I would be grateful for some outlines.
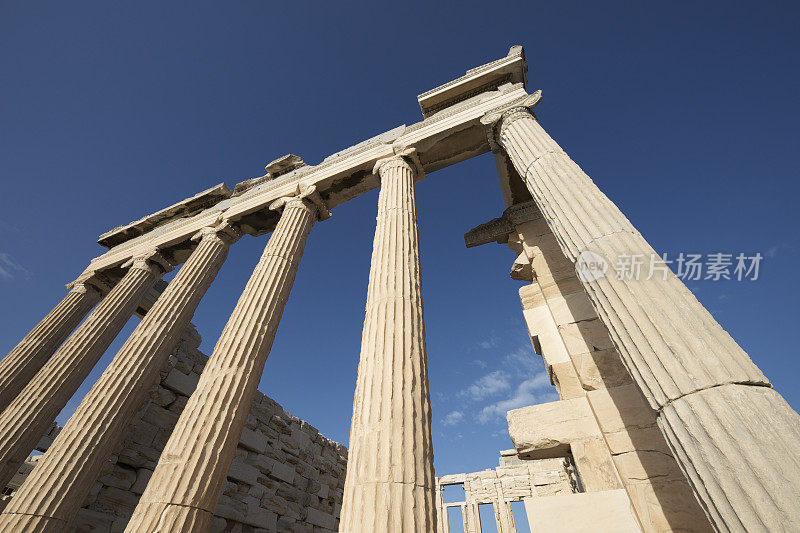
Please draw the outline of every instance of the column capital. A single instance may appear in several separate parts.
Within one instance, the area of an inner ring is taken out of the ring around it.
[[[134,257],[122,264],[122,268],[137,268],[143,270],[150,270],[155,276],[159,277],[169,272],[173,269],[173,265],[156,249]]]
[[[230,245],[241,239],[242,233],[228,220],[221,217],[213,226],[208,226],[203,228],[190,238],[192,241],[199,242],[205,239],[216,239],[222,241],[225,245]]]
[[[294,194],[282,197],[277,199],[270,204],[269,209],[272,210],[282,212],[285,207],[291,204],[292,205],[300,206],[310,212],[320,221],[330,218],[331,214],[326,204],[317,190],[316,185],[301,184],[297,188]]]
[[[88,292],[93,291],[104,294],[110,291],[114,284],[109,281],[103,273],[97,271],[92,270],[85,271],[77,278],[73,281],[66,284],[67,289],[74,293],[85,294]]]
[[[500,148],[497,138],[503,128],[518,118],[529,116],[534,116],[531,109],[540,103],[542,95],[542,90],[537,90],[533,94],[527,95],[518,100],[494,109],[488,112],[481,118],[480,122],[485,126],[488,140],[492,152],[497,152]]]
[[[398,166],[411,169],[415,175],[414,181],[418,181],[426,176],[419,159],[418,154],[415,148],[411,147],[394,146],[394,155],[377,160],[373,168],[373,173],[380,181],[382,170]]]

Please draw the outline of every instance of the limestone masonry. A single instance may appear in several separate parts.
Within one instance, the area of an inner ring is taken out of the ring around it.
[[[543,128],[532,109],[541,103],[542,91],[528,91],[524,49],[514,45],[506,56],[418,96],[423,121],[397,127],[332,155],[315,166],[290,153],[267,164],[266,173],[229,187],[222,183],[99,237],[106,249],[68,287],[67,293],[0,363],[0,531],[35,533],[68,531],[125,532],[479,532],[493,523],[499,533],[512,533],[525,521],[534,532],[800,531],[800,419],[750,358],[668,267],[658,276],[583,275],[575,268],[585,254],[611,262],[622,254],[653,257],[654,250],[618,208]],[[495,161],[504,209],[491,221],[480,221],[464,235],[467,248],[496,242],[512,250],[510,277],[520,282],[519,297],[534,356],[541,357],[560,400],[510,410],[506,416],[513,449],[501,452],[499,467],[435,477],[415,183],[434,171],[490,151]],[[256,390],[306,245],[313,245],[313,228],[350,199],[380,187],[351,427],[348,451]],[[264,251],[209,357],[203,355],[191,318],[235,242],[243,235],[266,235]],[[53,422],[134,313],[142,319],[62,429]],[[160,278],[175,267],[179,269],[168,285]]]
[[[336,531],[341,507],[347,456],[346,447],[322,436],[315,428],[284,411],[282,407],[261,393],[257,393],[248,415],[212,521],[211,531]],[[199,349],[200,336],[190,327],[183,334],[176,350],[159,370],[158,383],[148,391],[146,398],[138,407],[130,423],[80,505],[69,530],[103,532],[124,530],[152,474],[166,443],[197,384],[208,359]],[[8,487],[16,489],[27,476],[27,472],[12,480]],[[45,452],[53,440],[46,437],[38,448]],[[58,436],[58,429],[49,432]]]

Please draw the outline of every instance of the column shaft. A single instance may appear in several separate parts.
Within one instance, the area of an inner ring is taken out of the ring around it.
[[[198,246],[119,351],[115,358],[84,399],[52,445],[0,516],[0,530],[22,530],[30,532],[60,531],[70,523],[81,506],[103,466],[123,435],[131,419],[159,378],[159,372],[177,345],[196,308],[224,262],[231,239],[217,234],[220,228],[209,228],[202,235]]]
[[[759,531],[777,528],[800,530],[800,418],[777,393],[747,355],[671,271],[665,280],[660,273],[649,279],[617,279],[613,272],[592,281],[580,280],[599,315],[605,323],[629,371],[658,415],[658,424],[711,521],[718,531]],[[495,128],[497,142],[505,149],[567,256],[573,263],[584,250],[604,257],[612,266],[621,254],[642,255],[647,262],[655,252],[621,212],[551,138],[527,109],[517,108],[483,119]]]
[[[76,283],[60,303],[49,312],[0,362],[0,413],[4,410],[48,360],[91,309],[100,299],[100,294],[94,287],[81,283]]]
[[[434,461],[431,434],[431,416],[420,270],[420,256],[414,192],[415,169],[401,156],[380,161],[376,167],[381,183],[357,382],[354,400],[347,471],[339,530],[344,532],[369,531],[426,532],[436,529]]]
[[[153,285],[162,272],[159,267],[140,260],[135,262],[124,276],[30,381],[24,389],[0,416],[0,486],[5,486],[35,445],[38,440],[72,396],[133,313],[140,300]]]
[[[279,222],[270,239],[217,343],[195,391],[190,398],[161,456],[158,464],[127,527],[128,532],[139,531],[202,532],[209,528],[219,498],[279,323],[293,283],[308,235],[317,215],[317,207],[301,197],[275,202],[285,206]]]

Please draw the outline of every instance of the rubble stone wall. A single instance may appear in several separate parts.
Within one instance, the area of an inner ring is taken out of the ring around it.
[[[337,530],[346,470],[347,448],[323,436],[312,426],[288,413],[277,403],[259,392],[254,401],[221,497],[216,510],[212,532],[325,532]],[[200,336],[190,327],[161,373],[161,380],[143,404],[71,526],[70,531],[105,533],[123,531],[158,461],[160,455],[208,359],[199,349]]]

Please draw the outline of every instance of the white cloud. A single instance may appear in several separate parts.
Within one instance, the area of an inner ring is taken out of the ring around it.
[[[472,399],[474,401],[478,401],[508,389],[512,386],[510,382],[511,377],[508,373],[502,370],[498,370],[488,374],[477,380],[471,385],[465,389],[461,390],[458,394],[459,397]]]
[[[25,268],[14,260],[10,254],[4,253],[0,253],[0,279],[7,280],[12,280],[19,274],[25,279],[30,279],[30,272]]]
[[[486,406],[478,413],[477,418],[481,423],[487,423],[497,418],[504,417],[507,411],[553,399],[557,399],[557,395],[551,392],[537,395],[533,392],[542,389],[549,388],[550,384],[548,376],[545,372],[541,372],[520,383],[512,396],[504,400],[496,402]]]
[[[455,410],[449,413],[445,416],[442,422],[444,426],[452,426],[458,424],[462,419],[463,421],[464,416],[463,412]]]
[[[541,370],[542,364],[540,357],[533,352],[532,346],[520,346],[514,351],[508,354],[504,359],[504,364],[508,367],[517,369],[521,372],[530,373],[534,373]]]
[[[479,367],[479,368],[484,369],[488,366],[486,362],[482,360],[478,359],[474,359],[471,363],[472,364]]]

